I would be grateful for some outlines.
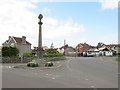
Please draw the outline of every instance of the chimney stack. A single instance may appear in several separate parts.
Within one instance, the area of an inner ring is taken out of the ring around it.
[[[24,36],[22,36],[22,44],[26,44],[26,37]]]
[[[12,36],[9,36],[9,41],[11,37]]]

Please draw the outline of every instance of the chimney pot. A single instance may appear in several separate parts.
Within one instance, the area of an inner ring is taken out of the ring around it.
[[[9,41],[11,37],[12,36],[9,36]]]
[[[22,43],[25,44],[26,44],[26,37],[24,36],[22,36]]]

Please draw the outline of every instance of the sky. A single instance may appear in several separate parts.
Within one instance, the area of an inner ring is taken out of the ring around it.
[[[76,44],[82,43],[86,43],[91,45],[96,46],[98,42],[102,42],[106,44],[113,44],[111,43],[117,44],[118,42],[118,0],[84,0],[84,2],[81,0],[77,0],[73,2],[72,0],[61,0],[63,1],[48,0],[44,1],[40,0],[0,0],[0,46],[7,40],[9,36],[13,36],[18,37],[26,36],[26,40],[30,42],[33,46],[31,47],[38,46],[38,36],[39,28],[38,21],[39,23],[38,15],[41,14],[43,15],[42,23],[43,21],[42,30],[42,45],[45,46],[50,47],[52,42],[55,48],[58,48],[64,45],[64,40],[66,40],[66,44],[67,44],[74,47],[78,45]]]

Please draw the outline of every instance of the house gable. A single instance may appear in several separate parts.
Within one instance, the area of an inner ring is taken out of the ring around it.
[[[82,53],[90,49],[91,48],[93,48],[91,46],[85,43],[81,43],[77,45],[76,48],[78,52]]]
[[[18,48],[20,52],[19,56],[20,55],[23,55],[25,53],[30,53],[31,51],[31,42],[30,44],[27,40],[26,42],[26,37],[25,36],[21,38],[17,37],[13,37],[9,36],[9,39],[4,42],[3,45],[4,46],[14,46]],[[23,41],[24,39],[24,43]]]
[[[16,42],[20,44],[20,43],[23,44],[30,44],[30,45],[32,44],[27,41],[24,42],[26,43],[22,43],[22,38],[18,37],[13,37]]]
[[[101,51],[111,51],[107,48],[106,48]]]

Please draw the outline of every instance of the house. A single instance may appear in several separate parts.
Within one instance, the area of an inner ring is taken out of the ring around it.
[[[64,54],[64,48],[58,48],[57,51],[62,54]]]
[[[8,40],[7,40],[1,45],[6,46],[14,46],[18,48],[20,52],[19,54],[20,56],[24,54],[25,53],[31,53],[31,42],[30,44],[27,40],[26,42],[26,37],[24,36],[23,35],[21,39],[20,37],[9,36]]]
[[[112,56],[113,54],[113,53],[110,49],[106,48],[103,49],[99,51],[101,57],[102,56]]]
[[[102,45],[102,46],[98,48],[100,55],[101,56],[112,56],[113,54],[113,52],[110,47],[107,47],[110,45],[104,45],[106,44]]]
[[[105,52],[110,54],[110,56],[113,55],[115,55],[119,52],[120,48],[120,44],[110,44],[108,45],[104,45],[98,48],[102,54],[103,52],[104,54],[103,55],[107,55],[109,54],[105,54],[105,53]]]
[[[66,56],[76,56],[75,48],[74,48],[71,46],[66,45],[61,47],[60,47],[58,51],[60,52],[58,53],[61,53],[65,55]]]
[[[115,55],[119,52],[120,48],[120,44],[110,44],[105,46],[107,47],[107,48],[113,51],[114,56]]]
[[[96,48],[91,48],[85,52],[83,52],[83,56],[99,56],[99,50]]]
[[[46,46],[41,47],[44,49],[42,50],[50,49]]]
[[[83,56],[84,53],[82,52],[85,52],[93,47],[85,43],[79,43],[76,47],[76,51],[78,56]]]
[[[61,53],[65,55],[66,56],[76,56],[75,48],[71,47],[73,46],[68,46],[68,44],[59,48],[59,53]]]
[[[76,54],[75,50],[71,47],[66,47],[65,50],[64,54],[67,56],[76,56]]]

